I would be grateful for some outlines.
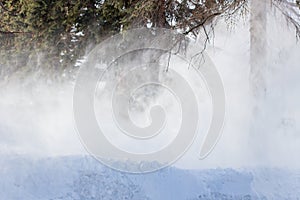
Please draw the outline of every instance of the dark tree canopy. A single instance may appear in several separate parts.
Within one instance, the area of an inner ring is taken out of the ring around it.
[[[75,63],[91,49],[96,44],[105,38],[118,32],[134,27],[162,27],[176,29],[185,34],[197,35],[199,30],[202,29],[206,32],[205,26],[210,24],[218,16],[223,16],[229,19],[237,13],[239,15],[247,10],[247,0],[79,0],[2,0],[0,3],[0,63],[1,67],[0,72],[0,76],[6,76],[15,72],[24,71],[37,71],[42,68],[45,71],[54,71],[60,73],[66,70],[73,70]]]

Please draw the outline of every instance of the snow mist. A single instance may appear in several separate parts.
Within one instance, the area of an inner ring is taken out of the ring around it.
[[[219,22],[215,29],[214,45],[207,46],[208,54],[218,69],[223,80],[226,93],[226,121],[221,139],[212,153],[204,160],[198,159],[202,140],[197,139],[186,154],[174,166],[186,168],[205,168],[228,167],[236,168],[245,167],[276,167],[299,168],[300,164],[298,152],[300,152],[300,108],[297,104],[300,100],[300,80],[297,75],[300,73],[299,60],[300,47],[296,40],[293,29],[288,27],[282,16],[272,12],[268,12],[268,19],[266,33],[267,64],[263,70],[264,76],[265,98],[256,99],[251,96],[249,77],[251,72],[250,67],[250,35],[249,30],[250,24],[246,21],[239,21],[232,31],[228,30],[224,22]],[[0,88],[1,97],[0,102],[0,156],[9,156],[18,154],[35,157],[44,157],[87,154],[82,145],[74,128],[72,109],[72,103],[73,81],[67,81],[62,84],[58,83],[47,83],[43,80],[32,80],[33,85],[25,87],[13,81]],[[254,104],[259,104],[259,115],[253,115],[253,108]]]

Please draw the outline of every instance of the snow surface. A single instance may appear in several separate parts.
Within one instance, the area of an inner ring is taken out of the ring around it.
[[[171,167],[155,172],[141,175],[135,174],[122,173],[103,166],[96,160],[88,156],[79,156],[59,157],[43,159],[31,158],[23,156],[0,156],[0,200],[110,200],[141,200],[145,199],[162,200],[189,200],[212,199],[248,199],[300,199],[300,173],[293,171],[274,169],[245,169],[241,170],[225,169],[193,170],[185,170]]]

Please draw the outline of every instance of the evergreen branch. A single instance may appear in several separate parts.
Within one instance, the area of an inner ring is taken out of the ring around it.
[[[19,16],[17,15],[14,13],[11,12],[13,11],[8,10],[4,5],[2,1],[0,1],[0,7],[5,11],[9,13],[9,15],[16,17]]]

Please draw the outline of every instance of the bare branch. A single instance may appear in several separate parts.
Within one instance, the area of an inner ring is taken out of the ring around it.
[[[299,37],[300,37],[300,9],[297,4],[290,2],[286,0],[273,0],[272,3],[284,16],[287,19],[288,23],[292,24],[296,30],[296,36]]]
[[[15,31],[0,31],[0,34],[7,35],[22,34],[28,34],[32,35],[34,33],[29,32]]]
[[[205,25],[207,21],[212,19],[217,16],[223,14],[220,12],[216,12],[218,13],[214,13],[205,18],[202,22],[191,28],[187,31],[182,34],[185,34],[186,35],[192,32],[196,29],[200,28],[200,27]]]

